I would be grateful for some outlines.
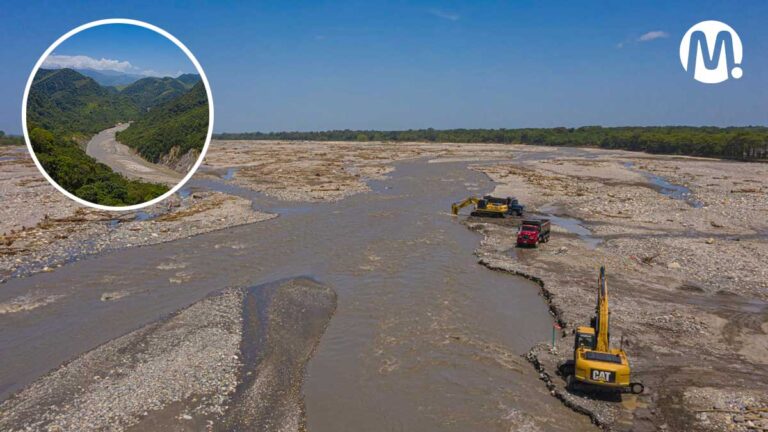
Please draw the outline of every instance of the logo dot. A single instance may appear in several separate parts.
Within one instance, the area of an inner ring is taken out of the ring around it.
[[[740,79],[743,75],[743,70],[739,67],[734,67],[731,72],[732,77],[735,79]]]

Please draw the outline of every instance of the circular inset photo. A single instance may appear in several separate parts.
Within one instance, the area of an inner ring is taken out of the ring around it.
[[[121,19],[112,19],[93,22],[74,29],[60,38],[43,54],[29,77],[22,105],[23,132],[34,161],[45,177],[59,190],[81,204],[105,210],[135,210],[158,202],[176,192],[194,173],[201,163],[210,142],[213,128],[213,103],[207,78],[195,57],[181,42],[164,30],[144,22]]]

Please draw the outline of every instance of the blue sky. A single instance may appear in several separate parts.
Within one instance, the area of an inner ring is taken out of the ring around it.
[[[165,37],[151,30],[137,26],[122,24],[111,24],[91,28],[77,34],[64,41],[46,60],[43,67],[50,68],[70,67],[76,69],[89,69],[147,76],[177,76],[183,73],[196,73],[195,67],[182,50]]]
[[[540,127],[594,125],[768,125],[768,2],[590,2],[499,1],[387,2],[363,1],[187,2],[26,2],[5,2],[0,17],[0,129],[19,133],[21,96],[28,74],[41,53],[61,34],[87,21],[112,17],[132,18],[152,22],[177,36],[196,54],[211,82],[216,110],[215,131],[435,128],[472,127]],[[726,22],[738,32],[744,44],[743,78],[712,86],[696,82],[683,70],[677,55],[681,37],[691,25],[710,18]]]

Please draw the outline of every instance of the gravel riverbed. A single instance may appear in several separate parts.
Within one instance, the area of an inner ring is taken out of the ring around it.
[[[495,195],[515,195],[541,216],[552,214],[577,219],[593,238],[601,240],[596,247],[563,226],[555,226],[551,242],[527,251],[515,247],[516,224],[467,219],[467,226],[484,234],[484,240],[476,251],[481,263],[491,269],[519,274],[539,282],[553,314],[563,327],[554,347],[544,344],[534,347],[528,356],[553,394],[607,429],[624,431],[647,430],[761,430],[768,422],[758,414],[768,406],[768,282],[764,265],[768,257],[768,227],[766,223],[768,171],[767,165],[593,150],[590,158],[576,158],[552,152],[545,157],[512,164],[476,165],[498,183]],[[611,334],[615,346],[621,340],[631,359],[634,376],[647,385],[644,395],[599,395],[566,391],[563,378],[556,375],[557,363],[571,356],[574,327],[588,324],[594,308],[597,271],[602,264],[607,268],[611,298]],[[644,174],[649,172],[689,189],[692,200],[668,196]]]
[[[6,431],[44,430],[48,431],[239,430],[301,430],[305,422],[301,387],[305,367],[336,308],[336,295],[332,289],[310,279],[298,278],[250,288],[232,288],[202,300],[169,317],[118,338],[82,355],[44,376],[0,405],[0,429]]]

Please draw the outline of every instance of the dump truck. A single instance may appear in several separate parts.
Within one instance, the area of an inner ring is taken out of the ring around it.
[[[537,247],[539,243],[545,243],[549,241],[550,236],[551,224],[548,219],[538,219],[534,220],[523,220],[517,234],[517,246],[530,246]]]
[[[637,395],[644,391],[644,385],[639,382],[631,382],[631,367],[626,353],[622,347],[614,348],[610,347],[608,290],[604,266],[601,266],[598,278],[597,297],[595,314],[590,321],[590,326],[581,326],[576,329],[574,344],[573,359],[563,363],[558,367],[560,374],[566,377],[567,388],[571,390],[590,389],[620,391],[627,391]]]

